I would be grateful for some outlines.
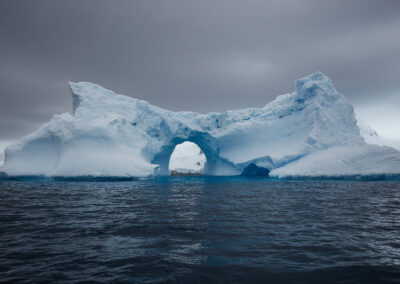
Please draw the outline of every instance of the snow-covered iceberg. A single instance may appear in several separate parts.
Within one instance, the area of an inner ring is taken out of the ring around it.
[[[168,166],[171,154],[177,144],[187,141],[195,142],[203,151],[207,159],[204,169],[205,175],[241,175],[249,166],[254,173],[254,166],[270,171],[270,175],[278,177],[293,176],[374,174],[379,173],[395,174],[400,173],[400,152],[387,147],[368,146],[360,135],[352,106],[344,96],[336,91],[330,79],[320,71],[296,81],[294,93],[279,96],[262,108],[252,108],[216,113],[201,114],[192,112],[172,112],[154,106],[144,101],[117,94],[98,85],[86,82],[69,84],[73,97],[73,115],[66,113],[54,116],[39,129],[6,149],[4,166],[0,170],[11,176],[26,175],[61,176],[148,176],[169,174]]]

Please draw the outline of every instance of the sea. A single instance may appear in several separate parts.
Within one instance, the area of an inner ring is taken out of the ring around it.
[[[318,180],[276,180],[265,178],[225,177],[204,177],[200,176],[126,180],[0,180],[0,283],[400,283],[400,181]]]

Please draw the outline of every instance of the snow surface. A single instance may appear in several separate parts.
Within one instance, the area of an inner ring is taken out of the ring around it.
[[[173,171],[180,173],[197,173],[202,174],[204,166],[206,161],[206,157],[202,151],[195,143],[187,141],[183,143],[176,146],[170,158],[169,167],[170,172]]]
[[[5,164],[0,170],[10,175],[81,176],[138,176],[169,175],[169,165],[170,157],[176,145],[188,141],[196,143],[203,151],[207,159],[204,169],[205,175],[239,175],[248,165],[252,164],[272,170],[271,174],[280,177],[287,175],[314,175],[314,163],[318,163],[321,167],[318,174],[322,173],[327,175],[383,172],[394,173],[400,172],[398,151],[382,147],[369,147],[361,137],[352,106],[344,96],[336,91],[330,79],[320,72],[318,72],[296,81],[294,93],[279,96],[262,108],[252,108],[216,113],[201,114],[192,112],[172,112],[153,106],[147,102],[117,94],[98,85],[86,82],[69,84],[73,97],[73,115],[66,113],[54,116],[39,129],[8,147],[5,152]],[[350,165],[345,172],[341,163],[332,161],[331,156],[338,154],[343,163]],[[360,155],[367,157],[362,159],[365,168],[360,167]]]

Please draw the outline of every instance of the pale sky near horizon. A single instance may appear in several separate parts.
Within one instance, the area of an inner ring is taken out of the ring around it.
[[[67,81],[91,81],[122,94],[146,100],[155,105],[171,110],[186,110],[204,112],[263,106],[277,96],[294,90],[294,80],[320,70],[330,77],[338,90],[349,98],[356,109],[358,118],[375,129],[383,136],[400,139],[400,69],[400,0],[346,0],[330,1],[310,0],[238,1],[234,0],[212,1],[166,1],[44,0],[29,1],[17,0],[1,0],[0,8],[0,153],[5,145],[35,130],[54,114],[71,111],[72,100],[67,85]]]

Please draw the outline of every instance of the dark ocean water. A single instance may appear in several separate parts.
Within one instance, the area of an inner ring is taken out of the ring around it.
[[[189,177],[122,182],[12,181],[0,181],[0,283],[91,283],[152,283],[163,282],[198,283],[400,283],[400,181],[277,181],[261,179]]]

